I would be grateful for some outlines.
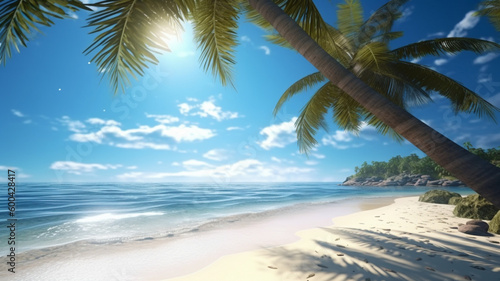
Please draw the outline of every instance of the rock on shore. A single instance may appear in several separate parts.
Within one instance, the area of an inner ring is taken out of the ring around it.
[[[437,179],[433,179],[430,175],[412,174],[400,174],[400,175],[388,177],[386,180],[380,177],[369,177],[365,178],[359,177],[348,177],[341,185],[348,186],[440,186],[444,187],[455,186],[465,186],[465,184],[459,180]]]

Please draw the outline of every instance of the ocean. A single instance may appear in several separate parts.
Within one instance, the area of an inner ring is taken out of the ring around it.
[[[411,196],[420,195],[431,188],[425,187],[371,187],[341,186],[337,183],[242,183],[220,184],[182,183],[153,184],[149,183],[73,183],[61,184],[49,183],[20,183],[16,190],[16,253],[75,243],[109,244],[169,237],[178,237],[188,233],[198,233],[224,226],[229,222],[263,218],[284,211],[299,211],[308,206],[339,203],[355,199]],[[7,255],[7,240],[9,234],[5,227],[0,233],[0,241],[5,241],[4,247],[0,247],[2,257]],[[474,193],[469,188],[456,187],[447,189],[464,195]],[[2,218],[8,218],[7,202],[0,212]]]

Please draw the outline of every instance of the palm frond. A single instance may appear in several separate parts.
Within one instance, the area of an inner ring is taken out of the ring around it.
[[[274,27],[266,20],[265,20],[263,16],[252,7],[248,1],[242,1],[241,6],[246,18],[248,22],[250,22],[267,31],[273,31]],[[274,1],[277,5],[281,5],[280,6],[284,4],[286,0],[276,0]]]
[[[332,105],[333,113],[333,120],[339,127],[343,129],[357,134],[360,128],[363,109],[360,104],[343,91],[340,90],[332,93],[335,97],[334,101]]]
[[[112,87],[115,93],[121,88],[122,92],[130,82],[129,76],[136,78],[136,74],[143,75],[144,69],[148,67],[148,63],[159,63],[154,53],[159,53],[160,50],[170,51],[165,40],[168,36],[175,35],[182,29],[181,22],[187,15],[190,7],[194,7],[194,1],[190,0],[180,4],[176,1],[134,0],[105,0],[91,5],[100,8],[89,17],[87,27],[95,27],[89,34],[97,34],[92,44],[83,52],[88,55],[98,49],[91,61],[96,63],[100,72],[109,76]]]
[[[374,36],[371,40],[373,43],[373,41],[382,42],[386,43],[392,40],[398,39],[404,35],[404,32],[397,31],[395,32],[389,32]]]
[[[304,77],[293,84],[283,93],[281,97],[277,103],[273,112],[274,115],[276,116],[283,104],[296,94],[307,90],[312,87],[322,82],[326,81],[326,78],[319,72],[317,72]]]
[[[327,33],[318,40],[318,44],[333,57],[338,61],[345,67],[348,68],[351,60],[352,60],[355,54],[354,46],[351,45],[351,41],[342,33],[337,29],[329,25],[328,26]]]
[[[314,137],[318,129],[321,127],[326,130],[327,128],[324,117],[334,100],[334,92],[340,90],[330,82],[327,82],[318,90],[303,108],[295,123],[298,143],[300,152],[308,154],[307,153],[318,143]]]
[[[223,85],[231,84],[234,88],[232,74],[233,66],[235,62],[234,55],[234,49],[237,44],[236,41],[237,36],[236,31],[238,27],[238,22],[239,4],[237,0],[199,0],[193,17],[194,23],[194,36],[198,46],[201,51],[200,61],[205,71],[211,71],[215,77],[219,77]]]
[[[87,6],[80,1],[76,0],[68,0],[64,1],[52,0],[34,0],[30,1],[24,0],[11,1],[5,0],[0,2],[0,63],[6,64],[6,60],[12,56],[13,49],[20,53],[19,46],[21,45],[25,47],[32,33],[41,32],[37,25],[51,26],[55,23],[51,19],[61,19],[70,17],[67,11],[90,10]]]
[[[405,109],[409,107],[423,105],[432,102],[430,95],[419,86],[406,79],[406,77],[400,77],[398,73],[392,68],[383,67],[380,71],[376,72],[366,71],[359,77],[362,80],[379,93],[383,95],[397,105]]]
[[[402,16],[401,7],[410,0],[392,0],[382,6],[378,9],[361,25],[358,39],[359,41],[359,45],[363,45],[370,41],[375,37],[379,37],[379,40],[383,42],[387,42],[396,38],[391,32],[394,22]]]
[[[401,47],[391,51],[398,59],[403,59],[420,58],[429,55],[439,56],[448,53],[453,54],[464,51],[472,51],[476,53],[482,53],[488,51],[500,51],[500,45],[494,42],[479,39],[469,38],[460,38],[442,38],[418,42]]]
[[[318,35],[312,38],[316,40],[316,39],[321,37],[324,30],[326,29],[327,25],[323,19],[313,0],[297,0],[293,1],[282,1],[284,2],[281,6],[286,13],[296,22],[302,23],[302,27],[307,34]]]
[[[449,99],[455,112],[456,113],[461,112],[472,113],[480,117],[486,116],[495,122],[495,112],[499,112],[500,109],[490,103],[477,94],[472,91],[451,78],[424,66],[403,61],[394,62],[394,68],[400,77],[404,78],[428,92],[435,92]]]
[[[346,37],[351,39],[354,41],[357,37],[360,31],[360,29],[363,23],[363,10],[359,0],[345,0],[345,4],[338,4],[337,17],[337,24],[338,28]]]
[[[380,42],[372,42],[365,45],[359,49],[352,61],[351,64],[353,72],[358,75],[362,74],[365,70],[370,70],[375,72],[381,69],[386,64],[394,60],[394,57],[389,51],[387,44]]]
[[[298,0],[294,1],[280,0],[274,0],[275,3],[282,8],[284,12],[290,16],[295,22],[299,23],[304,30],[311,36],[319,35],[311,38],[317,40],[327,25],[316,6],[313,0]],[[274,30],[270,23],[263,18],[261,14],[256,11],[249,5],[248,1],[244,1],[243,5],[247,20],[268,31]]]
[[[488,0],[480,3],[481,7],[476,13],[477,16],[488,16],[488,17],[490,21],[497,30],[500,31],[500,1],[498,0]]]
[[[371,113],[367,111],[364,111],[365,115],[366,115],[365,119],[367,124],[372,126],[376,128],[377,132],[380,134],[389,136],[392,139],[398,142],[401,142],[405,139],[400,135],[392,128],[384,123]]]

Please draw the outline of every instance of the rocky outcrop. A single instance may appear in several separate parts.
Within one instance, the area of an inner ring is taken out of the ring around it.
[[[420,196],[418,200],[422,202],[432,203],[445,204],[449,204],[450,199],[453,198],[457,197],[462,198],[460,194],[443,190],[430,190]]]
[[[496,214],[491,220],[489,224],[489,232],[493,233],[500,234],[500,211],[496,213]]]
[[[499,210],[498,208],[481,196],[477,194],[473,195],[470,195],[462,199],[456,206],[453,212],[454,215],[458,217],[486,220],[490,220],[496,215]]]
[[[488,229],[489,225],[485,222],[481,220],[472,220],[465,223],[467,224],[464,225],[459,225],[458,230],[459,231],[467,234],[474,235],[484,236],[488,236],[492,235],[488,233]]]
[[[438,180],[433,179],[430,175],[412,174],[400,174],[400,175],[388,177],[386,180],[380,177],[369,177],[365,178],[359,177],[349,177],[341,184],[347,186],[441,186],[445,187],[452,186],[465,186],[461,181],[455,180],[440,179]]]

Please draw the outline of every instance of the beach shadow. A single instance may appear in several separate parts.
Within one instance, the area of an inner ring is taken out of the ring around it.
[[[471,244],[472,239],[459,237],[449,234],[442,234],[443,238],[430,237],[423,234],[419,234],[377,229],[371,230],[364,230],[349,228],[333,227],[335,228],[320,228],[325,235],[320,235],[318,240],[310,241],[311,247],[298,247],[289,246],[267,249],[268,266],[273,265],[279,272],[281,268],[288,271],[279,273],[283,280],[296,280],[300,277],[307,281],[307,276],[315,275],[309,280],[373,280],[433,280],[437,281],[448,280],[500,280],[500,247],[481,241],[475,241]],[[306,252],[306,248],[311,250]]]

